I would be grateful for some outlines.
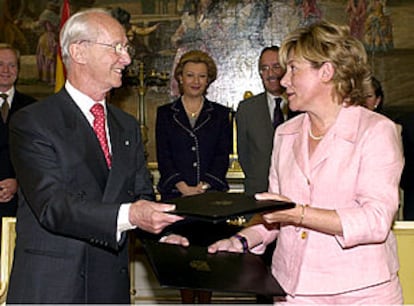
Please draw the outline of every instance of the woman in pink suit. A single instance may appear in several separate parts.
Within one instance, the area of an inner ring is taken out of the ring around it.
[[[255,195],[259,199],[278,199],[296,202],[296,207],[288,210],[271,212],[257,218],[257,223],[242,230],[238,235],[217,242],[209,247],[209,252],[223,251],[260,253],[265,250],[266,245],[277,238],[277,243],[272,262],[272,272],[287,293],[286,298],[275,302],[285,304],[402,304],[402,294],[397,274],[399,267],[395,237],[390,229],[398,207],[398,187],[403,164],[403,155],[400,148],[400,137],[394,123],[385,117],[360,106],[370,86],[371,74],[363,44],[350,34],[349,28],[322,21],[308,27],[297,30],[286,37],[279,51],[281,62],[287,72],[280,83],[286,88],[290,109],[304,112],[276,128],[269,179],[269,192]]]

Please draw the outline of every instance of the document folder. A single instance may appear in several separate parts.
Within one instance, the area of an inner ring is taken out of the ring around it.
[[[170,212],[171,213],[187,217],[215,223],[221,222],[234,217],[269,211],[270,211],[292,208],[296,205],[291,202],[278,201],[274,200],[257,200],[252,196],[248,196],[243,193],[209,192],[198,195],[181,197],[167,201],[176,205],[175,210]]]
[[[239,253],[221,252],[213,254],[209,254],[206,247],[193,245],[185,247],[157,242],[153,240],[144,240],[143,246],[156,276],[161,286],[179,289],[186,289],[203,290],[220,292],[247,293],[274,296],[285,296],[286,294],[277,281],[271,273],[270,268],[266,266],[260,256],[249,253],[243,254]]]

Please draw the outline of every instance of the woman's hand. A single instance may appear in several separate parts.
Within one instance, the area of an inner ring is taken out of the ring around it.
[[[186,247],[188,247],[190,244],[187,238],[176,234],[171,234],[166,236],[165,236],[160,239],[159,242],[164,243],[179,245]]]
[[[223,251],[239,253],[243,253],[243,246],[241,242],[237,239],[235,237],[231,237],[231,238],[219,240],[208,247],[208,252],[211,253],[215,253],[218,251]]]
[[[288,198],[284,196],[279,194],[275,194],[267,192],[262,192],[264,193],[256,193],[255,196],[256,200],[273,200],[290,202],[292,201]]]
[[[200,194],[205,192],[206,191],[205,185],[202,181],[198,185],[194,186],[190,186],[186,183],[182,181],[176,184],[176,186],[177,188],[183,196],[187,196]]]
[[[266,223],[270,224],[277,223],[298,224],[301,219],[301,207],[297,205],[294,208],[281,210],[277,210],[269,213],[263,214],[262,218]],[[259,193],[254,196],[258,200],[274,200],[290,202],[292,201],[290,199],[282,195],[265,192],[266,193]]]

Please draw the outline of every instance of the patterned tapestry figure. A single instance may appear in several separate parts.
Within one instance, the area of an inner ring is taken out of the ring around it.
[[[372,52],[379,51],[387,51],[393,48],[393,29],[390,15],[385,13],[385,7],[386,3],[385,0],[371,0],[368,15],[365,26],[365,46],[367,50]]]
[[[365,25],[367,10],[367,4],[366,0],[349,0],[346,10],[349,16],[349,23],[351,34],[355,37],[362,41],[364,38],[365,29]]]

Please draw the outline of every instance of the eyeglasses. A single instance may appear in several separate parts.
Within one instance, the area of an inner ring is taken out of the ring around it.
[[[270,70],[272,70],[272,72],[279,72],[282,68],[279,64],[275,64],[271,66],[265,65],[261,66],[259,70],[260,73],[262,74],[266,72],[267,73],[269,73]]]
[[[120,43],[118,43],[114,45],[103,43],[86,40],[82,40],[84,41],[80,41],[79,43],[85,42],[103,46],[108,47],[113,49],[116,55],[121,56],[123,53],[124,52],[128,53],[128,55],[133,56],[135,51],[133,46],[129,44],[123,45]]]

